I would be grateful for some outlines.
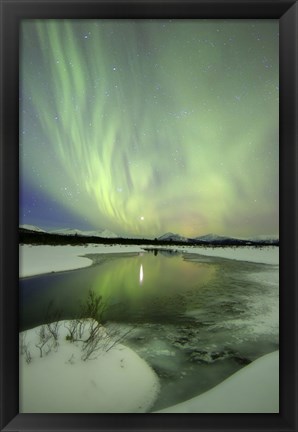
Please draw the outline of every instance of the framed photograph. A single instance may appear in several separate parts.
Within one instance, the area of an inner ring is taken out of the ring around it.
[[[297,112],[297,1],[190,1],[166,2],[42,1],[38,2],[1,0],[2,119],[1,140],[1,431],[42,430],[147,430],[260,430],[297,431],[297,234],[296,230]]]

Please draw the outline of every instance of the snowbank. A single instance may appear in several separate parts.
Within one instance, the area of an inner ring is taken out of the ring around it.
[[[279,264],[279,247],[273,246],[259,248],[255,247],[227,247],[223,248],[219,247],[213,248],[208,247],[204,248],[200,248],[196,247],[192,248],[187,247],[183,250],[186,252],[193,253],[197,253],[202,255],[218,257],[231,259],[236,260],[252,262],[268,264],[277,265]]]
[[[149,246],[128,245],[95,245],[92,244],[84,246],[42,246],[20,245],[20,262],[19,271],[20,277],[24,277],[47,273],[76,269],[90,266],[93,262],[88,258],[81,255],[93,253],[115,253],[142,252],[144,247]],[[168,249],[180,250],[185,253],[199,254],[203,255],[227,258],[238,260],[278,265],[279,261],[279,248],[275,247],[261,248],[240,247],[236,248],[212,248],[167,246]]]
[[[159,388],[158,378],[146,362],[130,349],[119,344],[107,352],[101,349],[97,358],[85,361],[81,360],[82,353],[80,343],[75,344],[66,340],[67,331],[65,327],[69,322],[61,320],[61,326],[59,330],[59,346],[46,354],[46,347],[41,359],[39,349],[34,345],[39,343],[39,337],[40,327],[21,333],[19,337],[26,337],[24,342],[30,351],[32,358],[31,363],[26,363],[26,354],[20,355],[20,413],[138,413],[147,412],[153,404],[157,396]]]
[[[20,258],[19,265],[19,273],[20,277],[24,277],[47,273],[76,269],[90,266],[92,262],[89,258],[81,256],[83,255],[93,253],[106,253],[104,254],[113,253],[136,252],[142,251],[141,246],[131,246],[117,245],[113,246],[105,245],[95,245],[91,244],[86,246],[52,246],[44,245],[40,246],[26,245],[20,245],[19,254]]]
[[[163,410],[158,411],[158,413],[279,413],[279,352],[275,351],[260,358],[255,361],[234,374],[220,384],[201,395],[184,402]]]

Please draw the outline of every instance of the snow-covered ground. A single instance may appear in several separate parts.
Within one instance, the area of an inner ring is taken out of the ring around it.
[[[147,246],[129,245],[114,245],[116,246],[90,244],[85,246],[42,246],[20,245],[20,260],[19,271],[20,277],[24,277],[52,272],[56,272],[81,268],[90,266],[93,262],[88,258],[82,256],[86,254],[97,253],[117,253],[140,252]],[[180,251],[198,254],[254,262],[279,265],[279,247],[254,248],[250,247],[226,248],[179,247],[170,246],[166,249],[182,250]]]
[[[82,256],[86,254],[97,253],[115,253],[138,252],[142,251],[141,246],[129,246],[117,245],[113,246],[105,245],[96,245],[92,244],[84,246],[46,246],[20,245],[20,254],[19,269],[20,277],[24,277],[47,273],[55,271],[56,272],[81,268],[90,266],[93,262],[88,258]]]
[[[40,358],[40,352],[36,345],[40,344],[40,335],[41,326],[20,334],[20,338],[30,351],[31,361],[27,364],[25,352],[20,357],[20,413],[140,413],[148,411],[153,404],[158,394],[159,387],[158,378],[151,368],[134,351],[120,344],[107,351],[107,347],[101,349],[97,358],[82,360],[81,342],[73,343],[66,340],[68,321],[61,321],[59,332],[58,347],[49,349],[53,342],[53,338],[43,347],[43,356]]]
[[[226,248],[217,247],[213,248],[209,247],[204,248],[198,247],[188,247],[182,248],[185,252],[202,254],[203,255],[218,257],[231,259],[235,260],[253,262],[258,263],[278,265],[279,263],[279,248],[274,246],[270,246],[266,247],[224,247]]]
[[[60,344],[57,352],[52,352],[46,357],[38,358],[38,351],[32,362],[27,364],[24,356],[21,356],[20,367],[20,412],[145,412],[149,410],[159,389],[155,375],[147,364],[128,348],[121,346],[102,354],[95,360],[85,361],[77,360],[72,365],[71,356],[78,357],[75,346],[64,340]],[[158,412],[211,413],[254,413],[278,413],[278,398],[279,392],[278,379],[279,375],[278,352],[274,352],[259,359],[245,367],[211,390],[193,399]],[[143,246],[114,246],[98,245],[76,246],[39,246],[21,245],[20,250],[20,278],[55,271],[70,270],[89,266],[93,263],[82,255],[93,253],[109,253],[142,252]],[[279,261],[279,251],[277,247],[259,248],[223,248],[179,247],[172,246],[171,249],[211,256],[277,265]],[[36,328],[27,332],[27,340],[35,347]]]
[[[201,395],[184,402],[157,412],[160,413],[279,413],[279,352],[275,351],[260,358],[237,372],[215,387]]]
[[[107,351],[102,349],[97,357],[83,362],[82,357],[81,343],[72,343],[66,340],[68,321],[61,321],[59,331],[58,347],[49,350],[44,346],[42,358],[37,347],[40,341],[40,326],[20,334],[22,346],[26,346],[31,358],[30,363],[25,362],[27,357],[24,352],[20,357],[20,413],[137,413],[148,412],[158,395],[159,387],[158,378],[146,362],[130,349],[120,344]],[[220,384],[201,395],[179,404],[156,412],[159,413],[279,413],[279,354],[277,350],[260,358],[231,376]]]

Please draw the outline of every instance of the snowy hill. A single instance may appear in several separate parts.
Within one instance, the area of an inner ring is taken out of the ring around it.
[[[86,231],[73,228],[68,228],[54,229],[46,231],[39,228],[39,227],[27,224],[24,224],[19,226],[20,229],[37,232],[44,233],[54,234],[65,235],[76,235],[90,237],[113,238],[118,238],[119,236],[113,232],[107,229],[103,230],[95,231]]]
[[[89,236],[91,236],[105,238],[118,238],[118,234],[117,236],[114,232],[112,232],[106,229],[105,230],[99,231],[82,231],[81,230],[80,235]]]
[[[98,234],[100,237],[107,238],[116,238],[119,236],[109,230],[106,229],[102,231]]]
[[[212,244],[234,244],[238,245],[245,244],[247,245],[251,243],[270,244],[274,245],[279,243],[279,239],[278,236],[274,236],[262,235],[254,237],[240,238],[221,236],[213,234],[209,234],[200,236],[193,239],[193,241],[205,242]]]
[[[236,239],[224,236],[221,236],[213,234],[208,234],[206,235],[200,236],[193,239],[194,240],[196,240],[206,242],[224,242],[234,240],[238,240]]]
[[[20,225],[19,228],[20,228],[32,231],[39,232],[45,232],[47,231],[43,230],[36,226],[27,224],[22,224],[24,225]]]
[[[171,232],[168,232],[163,235],[159,237],[158,236],[158,240],[165,240],[169,241],[170,240],[175,241],[188,242],[188,238],[178,235],[180,234],[175,234]]]
[[[106,229],[101,231],[86,231],[75,229],[65,228],[67,229],[60,229],[51,231],[51,233],[55,234],[66,235],[75,235],[95,237],[110,238],[117,238],[118,236],[114,233]]]
[[[66,228],[64,229],[58,229],[49,231],[49,233],[53,234],[68,235],[83,235],[83,233],[82,231],[77,229]]]

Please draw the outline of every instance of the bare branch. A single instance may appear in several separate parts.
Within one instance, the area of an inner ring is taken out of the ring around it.
[[[51,333],[47,333],[46,331],[46,327],[47,326],[43,325],[40,327],[39,334],[39,343],[34,345],[39,349],[40,353],[40,357],[43,357],[43,349],[44,347],[51,338],[52,337]]]

